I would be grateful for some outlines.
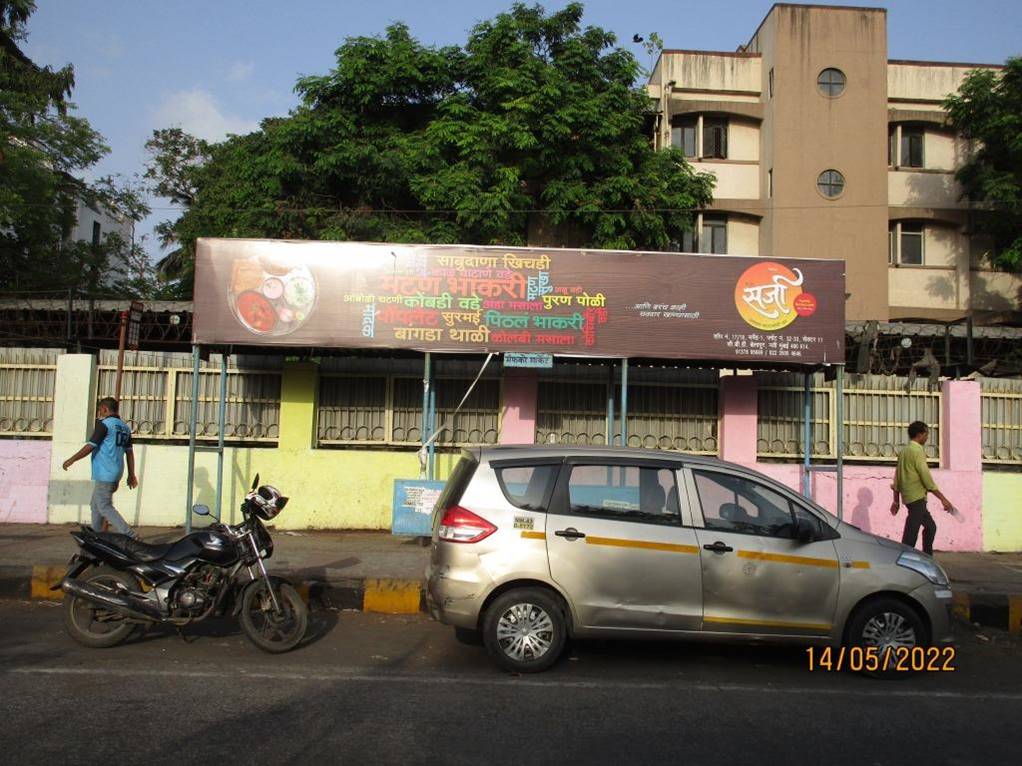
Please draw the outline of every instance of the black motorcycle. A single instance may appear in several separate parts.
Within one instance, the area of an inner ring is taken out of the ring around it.
[[[64,624],[69,635],[84,646],[102,648],[118,645],[135,632],[163,623],[180,628],[211,617],[230,614],[238,618],[246,636],[259,648],[275,654],[293,649],[305,636],[309,610],[293,586],[281,578],[268,576],[264,561],[272,555],[273,542],[263,522],[274,518],[289,500],[271,486],[259,486],[258,474],[241,507],[242,523],[236,526],[217,522],[169,544],[148,544],[120,534],[96,532],[84,526],[71,534],[81,549],[69,561],[68,571],[58,587],[64,591]],[[192,509],[199,515],[209,515],[209,508],[200,505]]]

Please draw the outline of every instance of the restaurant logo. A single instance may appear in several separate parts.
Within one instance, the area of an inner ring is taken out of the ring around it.
[[[745,322],[754,328],[765,331],[775,331],[787,327],[798,317],[809,317],[816,311],[817,303],[815,296],[803,290],[804,276],[798,268],[791,269],[775,262],[761,262],[747,269],[738,280],[735,290],[735,303],[739,313]]]

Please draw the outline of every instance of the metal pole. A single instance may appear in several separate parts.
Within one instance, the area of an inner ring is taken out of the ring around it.
[[[804,373],[803,410],[803,486],[803,495],[811,500],[811,459],[812,437],[812,404],[811,373]]]
[[[422,447],[420,451],[420,479],[427,479],[428,453],[428,441],[430,436],[429,401],[431,370],[431,354],[427,351],[424,356],[423,389],[422,407],[420,431]]]
[[[193,344],[193,362],[192,395],[190,419],[187,482],[187,493],[185,528],[187,533],[191,533],[191,522],[193,499],[193,491],[196,445],[196,434],[198,415],[199,383],[200,355],[199,346]]]
[[[628,430],[627,426],[628,406],[628,358],[622,359],[621,372],[621,385],[622,389],[621,398],[621,446],[628,447]]]
[[[126,340],[126,334],[128,315],[128,311],[122,311],[120,315],[119,343],[117,367],[115,381],[115,390],[114,397],[119,403],[121,396],[122,380]]]
[[[837,515],[839,520],[843,520],[843,449],[844,427],[844,406],[843,397],[845,364],[838,364],[836,372],[836,399],[835,414],[837,422],[836,457],[836,465],[837,477],[836,481],[837,499]]]
[[[437,427],[436,406],[436,389],[431,385],[429,395],[429,431],[432,436]],[[432,439],[429,444],[428,451],[428,479],[433,482],[436,476],[435,469],[435,452],[437,439]]]
[[[607,435],[606,444],[613,447],[615,443],[615,398],[614,369],[612,365],[608,369],[607,400]]]
[[[224,446],[226,411],[227,381],[227,353],[221,353],[220,387],[218,409],[218,441],[216,497],[215,506],[217,519],[221,518],[223,480]]]

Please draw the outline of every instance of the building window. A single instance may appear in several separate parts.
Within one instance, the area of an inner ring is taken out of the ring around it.
[[[92,245],[95,247],[99,247],[101,240],[101,225],[99,221],[94,221],[92,227]]]
[[[836,97],[842,94],[845,88],[846,82],[846,78],[844,74],[841,70],[834,68],[826,68],[820,72],[817,80],[819,89],[822,94],[828,97]]]
[[[843,192],[845,185],[845,181],[843,176],[839,171],[832,169],[828,169],[821,173],[818,178],[817,183],[818,189],[821,194],[829,199],[834,199],[840,196]]]
[[[726,159],[728,155],[727,150],[727,142],[728,122],[726,118],[703,118],[702,141],[702,158]]]
[[[888,150],[888,166],[893,168],[897,166],[898,162],[898,144],[899,126],[895,125],[889,125]]]
[[[706,214],[700,213],[695,217],[692,230],[684,232],[682,236],[681,248],[682,252],[710,254],[727,254],[727,216],[723,214]]]
[[[770,68],[768,75],[768,94],[769,98],[772,98],[774,94],[774,69]]]
[[[698,118],[692,117],[679,121],[672,129],[672,146],[681,149],[686,157],[693,158],[697,157],[698,153],[697,142]]]
[[[902,126],[901,131],[901,154],[899,164],[904,167],[919,168],[924,167],[924,129],[920,126]]]
[[[767,195],[769,199],[773,197],[773,171],[771,167],[768,171]]]
[[[903,265],[924,265],[924,252],[923,239],[924,229],[921,223],[904,222],[899,224],[900,231],[899,240],[899,262]]]

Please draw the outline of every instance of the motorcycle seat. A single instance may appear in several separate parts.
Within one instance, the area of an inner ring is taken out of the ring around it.
[[[150,562],[164,557],[171,548],[173,544],[150,544],[119,533],[97,533],[95,537],[124,552],[128,557],[140,562]]]

